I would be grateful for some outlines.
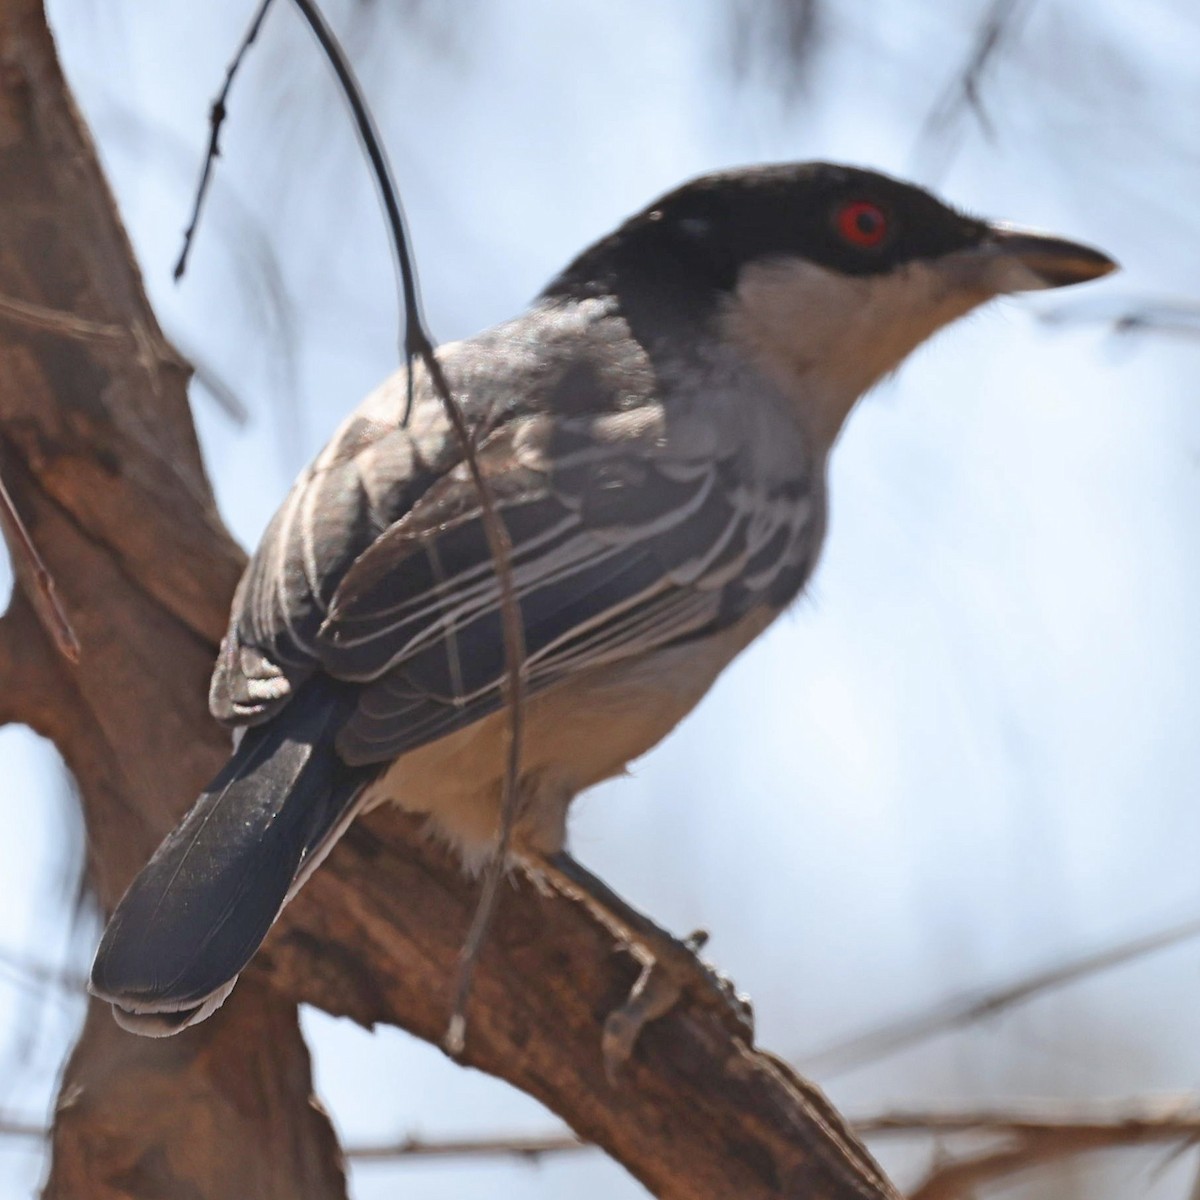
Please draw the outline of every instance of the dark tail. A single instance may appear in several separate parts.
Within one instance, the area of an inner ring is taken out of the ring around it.
[[[118,1023],[136,1033],[162,1037],[208,1017],[224,1000],[286,903],[341,835],[355,813],[362,791],[372,776],[342,764],[332,742],[349,709],[349,701],[318,680],[308,683],[278,717],[246,732],[231,760],[201,795],[182,823],[167,837],[121,899],[103,935],[92,970],[90,990],[113,1005]]]

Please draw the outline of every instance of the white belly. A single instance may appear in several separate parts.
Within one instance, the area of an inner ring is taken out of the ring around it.
[[[761,609],[715,637],[666,649],[652,656],[585,672],[527,701],[521,759],[521,811],[514,833],[515,850],[550,855],[564,845],[566,813],[573,796],[601,781],[619,774],[666,736],[704,695],[722,670],[777,614]],[[509,729],[509,714],[504,710],[399,758],[367,795],[367,808],[389,801],[413,812],[429,814],[431,832],[455,846],[470,869],[477,869],[493,852],[497,842]]]

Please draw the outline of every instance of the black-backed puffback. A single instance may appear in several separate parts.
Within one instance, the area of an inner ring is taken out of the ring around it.
[[[527,691],[515,854],[537,863],[563,850],[570,800],[650,750],[698,703],[726,665],[784,611],[812,575],[826,529],[826,460],[851,409],[872,384],[939,328],[999,294],[1094,280],[1114,264],[1085,246],[965,216],[919,188],[868,170],[825,164],[792,164],[719,172],[673,190],[578,256],[520,316],[437,351],[512,542],[512,572],[524,629]],[[281,910],[360,811],[385,801],[425,815],[428,827],[474,867],[496,851],[508,742],[500,593],[474,485],[439,399],[418,367],[411,420],[404,423],[410,381],[400,371],[364,400],[292,488],[253,556],[239,587],[210,690],[213,715],[241,733],[229,762],[131,885],[106,927],[90,985],[128,1029],[159,1036],[202,1020],[222,1002]]]

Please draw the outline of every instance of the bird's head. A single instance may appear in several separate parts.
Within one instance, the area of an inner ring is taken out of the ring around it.
[[[669,329],[675,310],[700,319],[723,341],[731,344],[798,404],[815,440],[828,447],[857,398],[936,330],[997,295],[1088,282],[1114,270],[1114,261],[1092,248],[1046,235],[964,215],[920,188],[872,171],[822,163],[754,167],[703,176],[665,195],[579,258],[557,283],[576,290],[618,285],[622,294]]]

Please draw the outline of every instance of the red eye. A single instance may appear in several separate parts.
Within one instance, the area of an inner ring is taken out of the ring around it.
[[[860,248],[872,248],[878,246],[884,239],[888,230],[887,219],[882,209],[874,203],[860,200],[846,203],[836,212],[836,226],[839,234],[847,243]]]

